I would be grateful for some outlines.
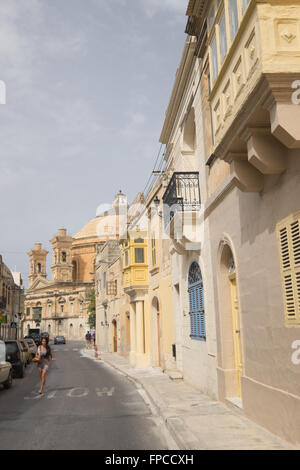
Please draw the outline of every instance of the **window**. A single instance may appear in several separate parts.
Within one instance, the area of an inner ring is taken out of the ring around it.
[[[210,11],[208,19],[209,27],[210,31],[211,30],[215,19],[215,11],[213,6],[212,9]]]
[[[74,311],[74,305],[72,302],[70,305],[70,311],[73,315]]]
[[[67,258],[67,256],[66,252],[62,252],[62,262],[66,262]]]
[[[157,262],[156,251],[156,239],[153,237],[155,237],[153,234],[151,242],[152,248],[152,265],[155,266],[156,266]]]
[[[128,266],[128,249],[125,253],[125,266]]]
[[[279,246],[282,284],[284,303],[284,314],[286,326],[300,326],[300,212],[298,212],[281,221],[277,226],[277,234]]]
[[[136,238],[138,239],[134,239],[134,243],[139,244],[144,243],[144,239],[142,238]]]
[[[105,290],[106,287],[106,272],[104,272],[103,277],[103,286]]]
[[[231,42],[233,41],[236,35],[238,28],[239,24],[238,15],[238,9],[237,0],[229,0],[229,6],[230,24],[230,28]]]
[[[117,280],[113,281],[108,281],[106,285],[107,286],[106,291],[107,295],[117,295]]]
[[[217,46],[216,37],[215,35],[211,45],[212,66],[212,77],[213,83],[216,79],[218,74],[218,63],[217,50]]]
[[[238,32],[240,22],[251,0],[227,0],[228,9],[226,7],[226,3],[224,2],[217,1],[209,12],[208,17],[209,28],[211,32],[209,35],[211,39],[210,40],[211,84],[212,86],[215,82],[220,70],[219,69],[224,61],[228,51],[228,44],[232,43]],[[216,24],[216,18],[219,18],[218,24]]]
[[[242,9],[243,13],[245,12],[250,1],[251,0],[242,0]]]
[[[65,312],[64,311],[64,305],[61,305],[61,313]]]
[[[145,262],[144,255],[144,249],[142,248],[135,248],[135,263],[143,263]]]
[[[204,293],[202,276],[200,268],[197,262],[193,262],[190,267],[188,277],[189,310],[190,318],[190,338],[202,341],[206,341],[205,311],[204,306]]]
[[[51,304],[48,304],[48,314],[51,314]]]
[[[227,53],[227,42],[226,23],[225,12],[223,12],[219,25],[220,35],[220,56],[221,62],[222,64]]]
[[[29,316],[30,314],[30,307],[27,307],[26,310],[26,315]]]

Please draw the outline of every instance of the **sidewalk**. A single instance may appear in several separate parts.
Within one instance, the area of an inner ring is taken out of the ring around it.
[[[127,359],[115,353],[101,353],[101,360],[121,372],[144,389],[158,414],[162,417],[168,429],[180,450],[272,450],[295,449],[292,445],[288,444],[246,418],[231,410],[224,405],[211,399],[183,381],[173,381],[158,368],[135,369]],[[81,354],[94,359],[94,350],[82,349]],[[94,360],[99,363],[99,358]]]

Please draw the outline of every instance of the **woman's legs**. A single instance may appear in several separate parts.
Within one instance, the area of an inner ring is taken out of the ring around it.
[[[47,371],[46,370],[42,370],[40,373],[41,381],[41,386],[39,392],[40,393],[44,392],[43,391],[43,389],[45,385],[46,380],[45,379]]]

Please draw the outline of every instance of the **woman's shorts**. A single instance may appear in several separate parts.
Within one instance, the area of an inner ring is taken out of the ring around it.
[[[49,364],[45,361],[44,361],[40,364],[38,364],[38,369],[40,369],[40,371],[47,371],[49,367]]]

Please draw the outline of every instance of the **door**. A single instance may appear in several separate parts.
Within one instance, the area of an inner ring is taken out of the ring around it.
[[[237,291],[236,276],[235,275],[231,276],[230,275],[231,296],[232,309],[233,329],[234,354],[237,382],[237,388],[238,396],[241,397],[241,379],[243,371],[242,356],[240,325],[239,313],[238,304]]]
[[[157,326],[158,344],[158,365],[160,368],[161,364],[161,354],[160,337],[160,314],[158,310],[157,312]]]
[[[113,321],[113,328],[114,326],[113,332],[113,336],[114,334],[113,338],[114,352],[117,352],[117,325],[116,321]]]

